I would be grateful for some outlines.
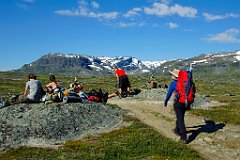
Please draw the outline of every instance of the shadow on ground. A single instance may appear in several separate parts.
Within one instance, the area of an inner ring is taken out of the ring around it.
[[[204,125],[201,125],[189,127],[186,128],[192,128],[192,130],[190,130],[186,133],[191,133],[191,134],[188,139],[188,143],[189,143],[196,139],[197,136],[201,133],[213,133],[219,130],[224,128],[226,124],[225,123],[221,123],[217,124],[215,122],[211,120],[206,120]]]

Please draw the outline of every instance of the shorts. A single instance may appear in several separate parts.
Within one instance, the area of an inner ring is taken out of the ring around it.
[[[130,89],[130,83],[127,76],[120,76],[119,79],[118,88],[121,88],[123,90],[127,90],[128,86]]]

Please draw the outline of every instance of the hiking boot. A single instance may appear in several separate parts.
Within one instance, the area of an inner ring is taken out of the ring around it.
[[[180,141],[184,144],[188,144],[188,141],[185,139],[180,139]]]
[[[103,97],[102,100],[104,105],[107,103],[108,99],[108,92],[106,92]]]
[[[119,94],[119,95],[120,100],[123,96],[122,94]]]
[[[180,136],[179,130],[178,132],[176,129],[172,129],[172,131],[175,135]]]
[[[13,95],[12,97],[11,95],[10,103],[15,104],[15,103],[19,103],[20,102],[19,97],[19,95]]]
[[[180,140],[182,143],[187,144],[188,143],[187,138],[187,136],[185,135],[181,135]]]

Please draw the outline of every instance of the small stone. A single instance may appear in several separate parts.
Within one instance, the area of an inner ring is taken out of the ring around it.
[[[205,142],[210,143],[214,143],[213,139],[209,138],[210,137],[205,137],[204,140]]]

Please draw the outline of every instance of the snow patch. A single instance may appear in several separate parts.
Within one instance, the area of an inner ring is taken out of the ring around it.
[[[237,56],[234,57],[238,60],[240,60],[240,51],[237,51],[236,54]]]
[[[193,64],[200,63],[205,63],[203,62],[207,63],[208,62],[207,59],[201,59],[203,60],[193,61]]]
[[[87,65],[92,68],[96,68],[97,70],[101,70],[103,69],[99,67],[94,65]]]
[[[143,64],[149,68],[156,68],[160,66],[164,63],[168,61],[164,60],[162,61],[142,61]]]
[[[147,73],[151,71],[148,70],[142,70],[143,73]]]
[[[240,60],[240,54],[239,56],[235,56],[236,59],[239,60]]]
[[[113,69],[108,66],[102,66],[105,68],[109,70],[111,70]]]

